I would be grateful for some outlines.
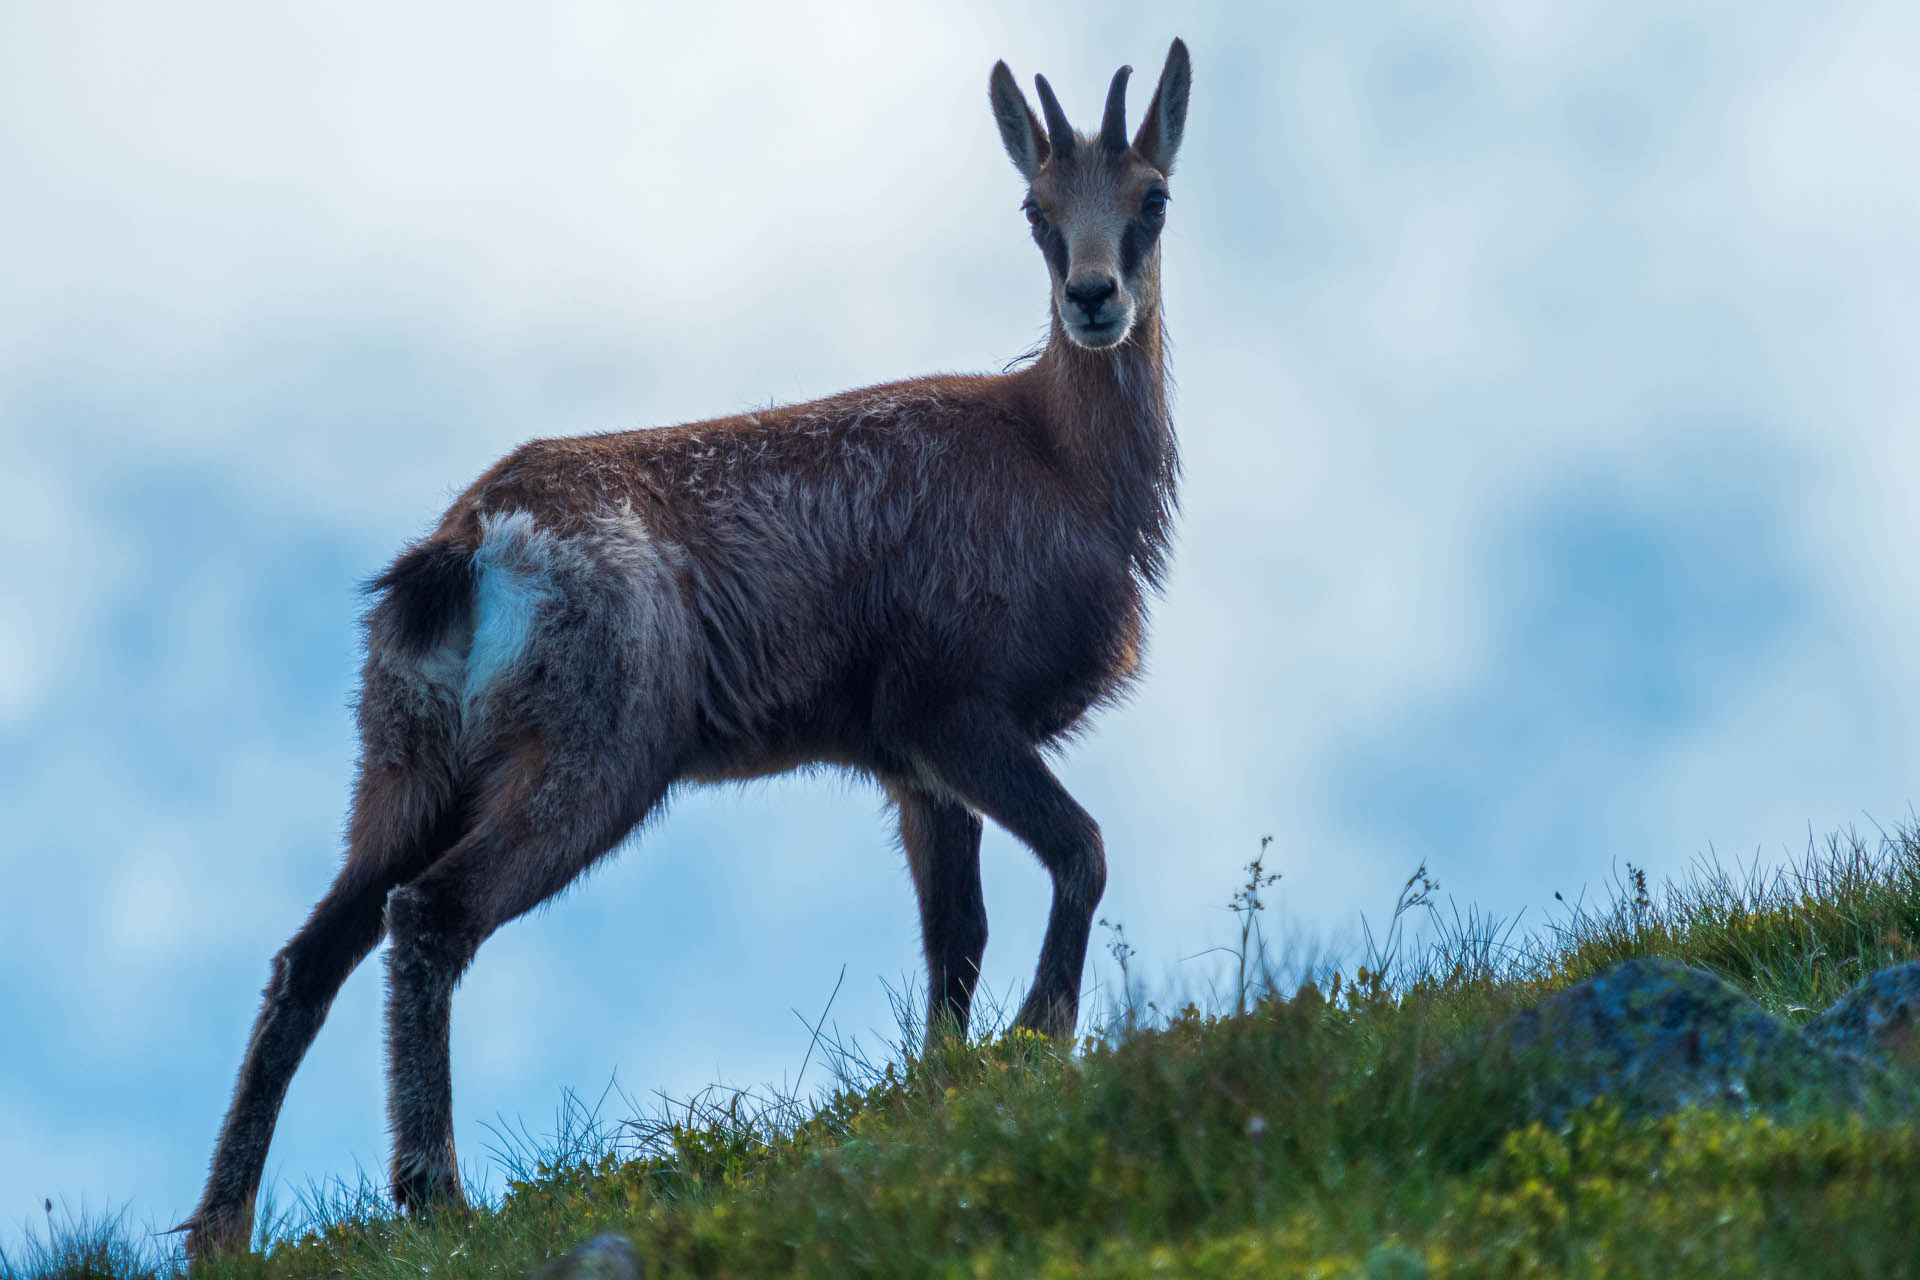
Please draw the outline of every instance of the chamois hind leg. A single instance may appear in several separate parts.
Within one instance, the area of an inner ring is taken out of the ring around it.
[[[304,925],[277,955],[200,1202],[181,1228],[187,1232],[185,1248],[190,1259],[246,1249],[251,1233],[258,1185],[286,1090],[345,979],[378,943],[384,931],[383,910],[389,889],[420,872],[456,840],[459,804],[443,774],[430,768],[364,767],[357,782],[346,865]]]
[[[1094,914],[1105,887],[1106,863],[1099,827],[1055,778],[1036,749],[1004,714],[990,706],[967,705],[942,718],[920,750],[920,761],[966,803],[997,822],[1029,846],[1049,872],[1053,882],[1053,902],[1033,985],[1016,1018],[1016,1024],[1058,1038],[1071,1038],[1076,1024],[1082,972]]]
[[[393,1195],[397,1204],[411,1211],[463,1204],[454,1145],[449,1041],[451,993],[483,941],[501,925],[551,898],[619,842],[665,792],[665,779],[636,788],[617,785],[582,760],[555,760],[531,740],[496,768],[471,828],[436,863],[388,896],[385,921],[389,935],[387,1027]]]
[[[895,787],[893,794],[899,809],[900,833],[916,886],[929,979],[929,996],[924,1045],[930,1052],[944,1036],[965,1037],[988,930],[980,875],[979,848],[983,823],[978,815],[956,799]]]

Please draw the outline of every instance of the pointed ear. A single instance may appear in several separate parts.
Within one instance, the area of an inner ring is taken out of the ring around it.
[[[1172,43],[1161,77],[1132,145],[1148,162],[1163,173],[1170,173],[1182,137],[1187,110],[1191,75],[1188,53],[1183,41],[1177,38]]]
[[[990,80],[990,100],[1003,143],[1014,164],[1028,180],[1032,179],[1049,156],[1049,145],[1044,132],[1005,61],[995,63]]]

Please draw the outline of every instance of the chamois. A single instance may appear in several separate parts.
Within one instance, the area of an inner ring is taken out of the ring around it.
[[[1114,74],[1098,135],[1076,133],[1044,76],[1036,78],[1044,125],[1002,61],[991,70],[990,101],[1003,145],[1028,185],[1023,210],[1051,275],[1051,336],[1038,358],[1001,376],[931,376],[716,421],[525,443],[457,498],[436,528],[369,584],[358,760],[344,869],[276,958],[199,1205],[183,1226],[190,1257],[247,1247],[259,1179],[285,1091],[347,975],[389,937],[387,1019],[392,1196],[407,1211],[459,1204],[449,1054],[450,995],[481,943],[500,926],[548,900],[616,846],[680,783],[757,777],[815,763],[874,777],[892,800],[918,898],[929,979],[928,1038],[964,1032],[987,934],[978,855],[984,815],[1027,843],[1052,876],[1052,914],[1019,1025],[1059,1038],[1073,1034],[1090,925],[1107,876],[1101,833],[1042,758],[1136,676],[1147,600],[1161,582],[1175,505],[1176,451],[1168,403],[1158,244],[1189,97],[1189,54],[1176,39],[1137,134],[1125,134],[1126,66]]]

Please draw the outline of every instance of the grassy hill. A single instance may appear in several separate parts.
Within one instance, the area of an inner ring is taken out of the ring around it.
[[[1908,1117],[1818,1110],[1760,1117],[1696,1110],[1632,1121],[1604,1101],[1551,1128],[1519,1118],[1497,1082],[1439,1088],[1428,1070],[1500,1016],[1635,955],[1667,956],[1715,971],[1779,1015],[1802,1021],[1875,969],[1913,959],[1920,934],[1920,833],[1907,828],[1868,841],[1838,837],[1777,876],[1741,876],[1706,866],[1685,882],[1652,889],[1632,867],[1604,907],[1569,907],[1545,933],[1518,937],[1471,915],[1431,913],[1430,941],[1399,955],[1402,923],[1433,907],[1424,874],[1409,881],[1370,964],[1283,991],[1271,978],[1258,924],[1265,871],[1256,861],[1233,904],[1242,926],[1218,1009],[1120,1007],[1104,1030],[1070,1049],[1018,1032],[883,1066],[841,1054],[842,1089],[823,1101],[712,1094],[649,1120],[580,1124],[556,1147],[529,1159],[495,1207],[426,1223],[391,1218],[373,1193],[312,1207],[273,1250],[205,1269],[214,1277],[515,1277],[604,1230],[629,1235],[653,1276],[1601,1276],[1920,1275],[1920,1130]],[[0,1260],[6,1277],[164,1274],[171,1265],[113,1223],[52,1230],[27,1257]],[[1126,968],[1124,935],[1113,933],[1114,957]]]

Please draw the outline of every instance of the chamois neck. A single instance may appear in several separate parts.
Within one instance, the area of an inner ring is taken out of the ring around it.
[[[1031,370],[1047,404],[1046,415],[1057,445],[1066,456],[1084,461],[1144,449],[1152,456],[1172,447],[1167,391],[1166,349],[1161,305],[1159,257],[1157,249],[1143,266],[1135,285],[1136,317],[1128,336],[1113,348],[1095,351],[1081,347],[1069,338],[1056,305],[1050,308],[1050,341]]]
[[[1028,372],[1038,389],[1046,428],[1063,463],[1081,478],[1084,495],[1096,517],[1126,546],[1135,574],[1153,587],[1161,580],[1176,500],[1175,487],[1179,466],[1169,404],[1165,341],[1156,261],[1148,264],[1137,292],[1138,309],[1132,330],[1124,341],[1109,350],[1090,351],[1069,340],[1056,309],[1048,346]]]

